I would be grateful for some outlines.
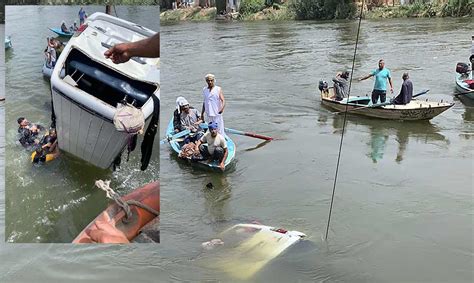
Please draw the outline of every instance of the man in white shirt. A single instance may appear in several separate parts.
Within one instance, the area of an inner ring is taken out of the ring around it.
[[[203,96],[204,100],[202,109],[201,114],[201,120],[205,121],[204,120],[204,113],[206,113],[208,119],[207,122],[216,122],[219,126],[218,130],[221,135],[224,136],[224,126],[223,113],[225,106],[225,99],[221,87],[215,85],[215,76],[212,74],[208,74],[204,77],[207,83],[207,86],[203,88]]]
[[[218,133],[218,124],[214,122],[210,122],[208,125],[209,131],[204,134],[196,143],[195,152],[199,151],[204,158],[212,161],[216,160],[219,162],[219,166],[223,171],[225,168],[225,161],[227,157],[228,153],[227,143],[226,142],[224,136]]]

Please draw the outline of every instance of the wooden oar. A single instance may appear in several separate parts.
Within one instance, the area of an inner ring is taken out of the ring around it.
[[[370,108],[374,108],[384,106],[393,104],[393,102],[383,102],[385,103],[374,104],[357,108],[352,109],[346,111],[348,112],[354,111],[362,109]],[[412,98],[414,98],[420,96],[429,92],[429,88],[428,90],[423,91],[412,96]],[[342,111],[336,112],[336,114],[347,112],[345,111],[346,110]]]
[[[271,137],[258,134],[250,132],[245,132],[229,128],[224,128],[224,129],[226,132],[234,134],[247,136],[265,140],[270,141],[274,139]],[[200,128],[207,129],[208,127],[209,126],[205,123],[200,124]]]
[[[187,135],[191,133],[192,132],[188,129],[187,129],[185,130],[184,130],[171,136],[172,137],[167,137],[161,140],[160,143],[160,144],[164,144],[166,142],[170,140],[174,140],[182,137]]]
[[[233,129],[227,128],[225,128],[225,131],[230,133],[239,135],[243,135],[256,138],[265,140],[270,141],[274,139],[271,137],[265,136],[258,134],[250,132],[245,132]]]

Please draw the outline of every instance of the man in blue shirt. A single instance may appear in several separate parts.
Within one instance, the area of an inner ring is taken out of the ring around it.
[[[376,104],[380,96],[381,103],[383,103],[386,101],[387,83],[387,79],[390,85],[390,90],[393,95],[393,87],[392,83],[390,70],[384,67],[385,65],[384,60],[380,59],[378,64],[379,68],[373,71],[368,75],[359,79],[361,81],[369,78],[373,76],[375,77],[375,81],[374,88],[372,92],[372,104]]]
[[[83,8],[84,7],[81,7],[78,13],[80,21],[80,26],[84,24],[85,20],[86,18],[87,20],[87,14]]]

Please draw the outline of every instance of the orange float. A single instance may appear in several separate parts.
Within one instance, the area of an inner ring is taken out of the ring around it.
[[[87,234],[86,231],[90,231],[96,229],[94,224],[98,222],[107,222],[122,232],[129,241],[133,240],[140,232],[142,228],[152,221],[159,217],[143,208],[133,205],[129,205],[132,215],[128,220],[126,217],[126,213],[116,202],[110,205],[89,224],[73,241],[73,243],[91,243],[93,242]],[[124,202],[130,200],[137,201],[155,210],[159,213],[160,209],[160,188],[159,181],[156,181],[134,190],[134,191],[121,198]]]

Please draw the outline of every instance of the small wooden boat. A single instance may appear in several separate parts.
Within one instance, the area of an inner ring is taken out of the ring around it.
[[[64,32],[60,29],[62,28],[48,28],[48,29],[57,34],[60,36],[65,37],[72,37],[73,34],[74,36],[74,32]]]
[[[92,242],[86,231],[88,232],[94,229],[97,229],[94,224],[98,221],[103,222],[107,222],[122,232],[123,232],[129,241],[134,240],[149,223],[157,220],[158,216],[150,212],[143,208],[134,205],[130,205],[132,215],[130,219],[126,219],[126,213],[118,204],[114,203],[110,205],[89,224],[73,241],[73,243],[90,243]],[[135,190],[120,199],[124,201],[134,200],[146,205],[158,212],[160,211],[160,186],[158,181],[146,185]]]
[[[173,117],[169,123],[166,132],[166,136],[173,151],[179,155],[181,148],[184,144],[184,138],[176,139],[172,139],[174,134]],[[231,138],[225,135],[225,139],[227,143],[228,153],[227,157],[224,163],[226,170],[228,166],[233,160],[235,156],[236,147],[234,143]],[[194,164],[199,164],[215,170],[220,170],[219,165],[217,161],[192,161],[191,158],[184,158]]]
[[[428,120],[433,118],[450,108],[454,105],[454,103],[442,102],[425,101],[414,99],[405,105],[394,105],[392,104],[380,106],[374,105],[372,108],[371,98],[367,96],[351,96],[340,101],[333,100],[334,94],[334,88],[331,87],[326,90],[321,91],[321,100],[322,104],[340,112],[345,112],[347,103],[348,113],[383,119],[400,120]]]
[[[6,36],[5,39],[5,49],[8,49],[12,47],[11,38],[10,36]]]
[[[464,74],[456,73],[456,79],[455,77],[457,91],[463,96],[468,98],[472,100],[474,100],[474,79],[472,75],[472,71]]]

